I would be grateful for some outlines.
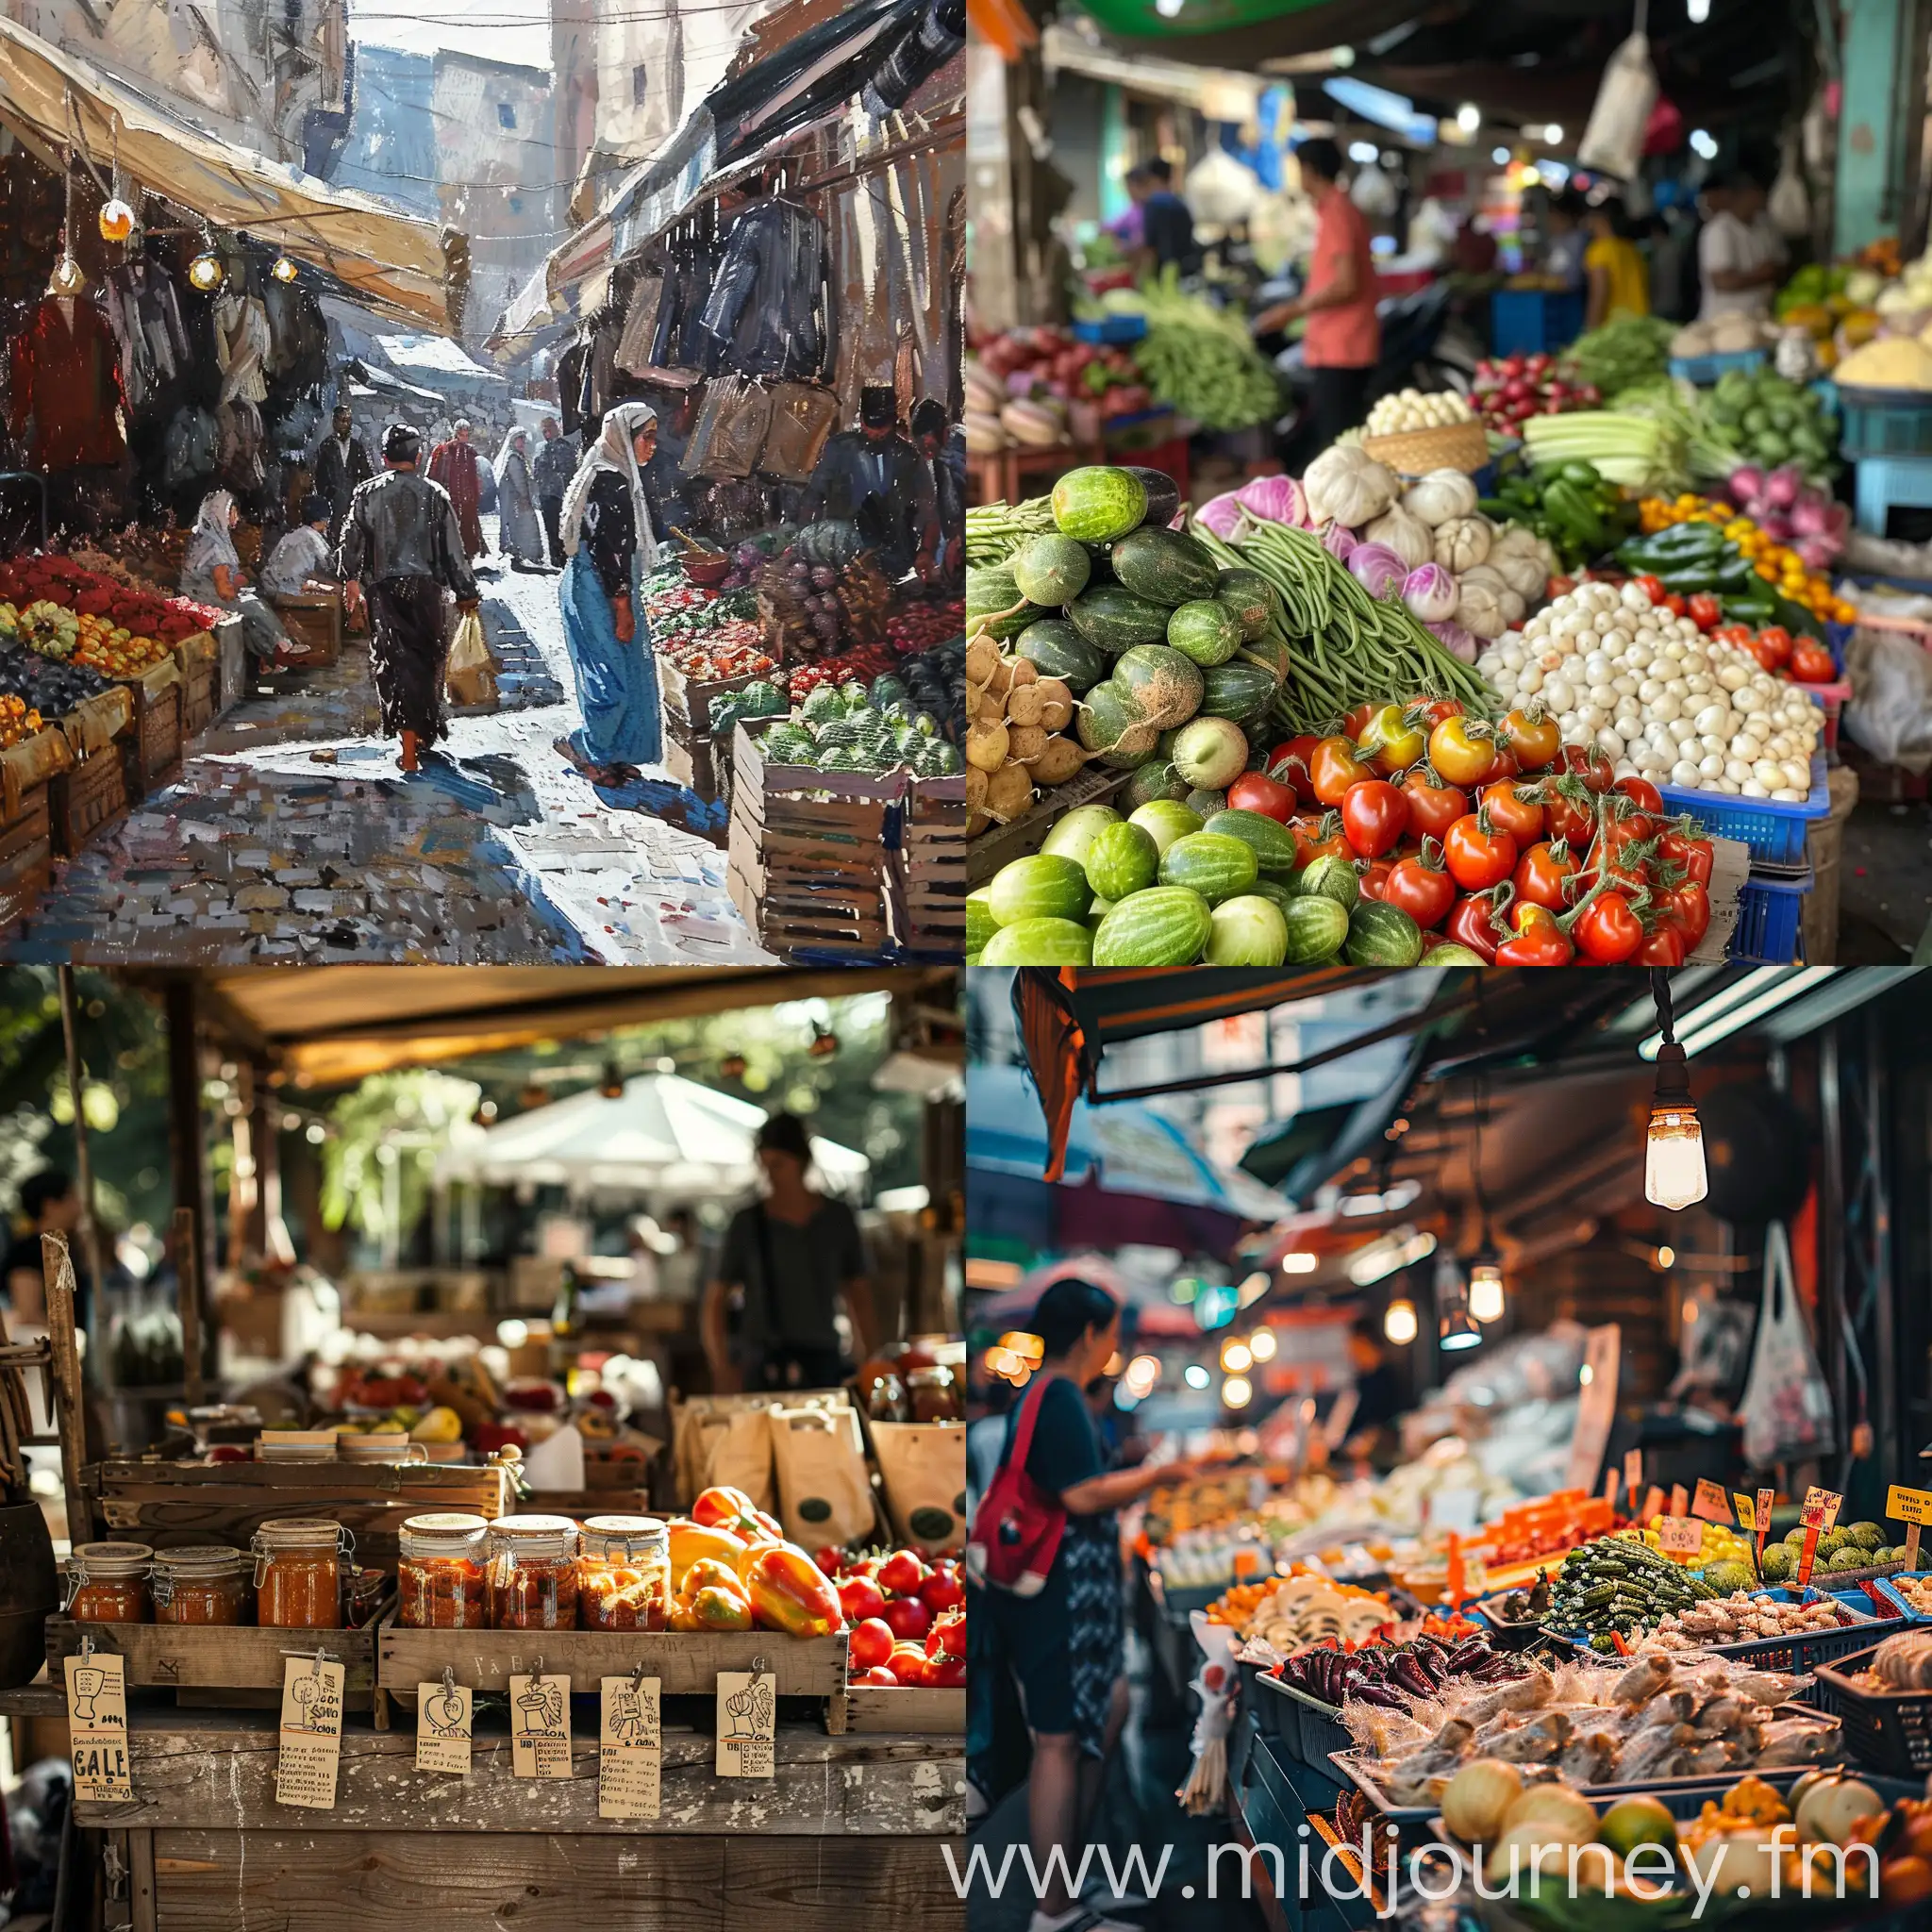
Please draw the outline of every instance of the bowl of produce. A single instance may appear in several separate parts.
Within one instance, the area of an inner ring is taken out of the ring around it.
[[[727,553],[715,551],[691,549],[683,553],[681,559],[684,575],[690,582],[704,588],[714,588],[721,585],[733,571],[733,558]]]

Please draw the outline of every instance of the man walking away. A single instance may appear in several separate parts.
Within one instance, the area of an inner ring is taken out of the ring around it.
[[[571,441],[563,438],[556,418],[545,416],[541,425],[542,442],[533,461],[533,473],[551,564],[560,569],[565,561],[560,530],[561,505],[575,470],[578,452]]]
[[[386,431],[383,445],[386,474],[361,486],[352,498],[338,561],[351,612],[367,601],[373,623],[371,659],[385,735],[401,738],[400,769],[408,774],[420,769],[420,752],[443,736],[442,704],[446,641],[442,590],[454,591],[459,612],[473,612],[478,606],[478,588],[470,569],[455,508],[444,489],[416,473],[422,445],[418,433],[398,423]]]
[[[323,439],[312,460],[312,488],[328,504],[330,545],[339,543],[349,503],[357,487],[374,477],[375,468],[360,439],[355,436],[351,409],[341,405],[333,411],[331,434]]]
[[[472,425],[466,418],[456,422],[451,440],[434,445],[428,466],[428,479],[445,490],[456,510],[465,558],[475,558],[488,553],[480,524],[483,461],[471,441]]]
[[[1192,215],[1185,200],[1172,190],[1172,166],[1164,159],[1157,157],[1143,164],[1141,171],[1149,185],[1141,201],[1143,244],[1143,273],[1157,273],[1173,263],[1184,275],[1198,273],[1202,265],[1202,253],[1196,243]]]

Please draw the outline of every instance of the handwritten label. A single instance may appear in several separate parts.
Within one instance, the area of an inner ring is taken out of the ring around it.
[[[1764,1551],[1775,1498],[1774,1488],[1759,1488],[1756,1493],[1757,1568],[1761,1580]]]
[[[1646,1490],[1641,1507],[1636,1513],[1641,1524],[1649,1524],[1657,1518],[1665,1513],[1665,1494],[1659,1487],[1652,1485]]]
[[[1659,1525],[1659,1546],[1663,1554],[1676,1556],[1694,1556],[1701,1551],[1703,1543],[1703,1525],[1694,1519],[1668,1514]]]
[[[1885,1513],[1889,1517],[1917,1525],[1932,1524],[1932,1492],[1896,1486],[1889,1488]]]
[[[276,1803],[299,1808],[331,1809],[335,1808],[341,1750],[345,1669],[341,1663],[292,1657],[286,1660],[279,1726]]]
[[[1807,1512],[1816,1507],[1820,1513],[1819,1518],[1822,1530],[1829,1531],[1834,1526],[1842,1503],[1842,1495],[1816,1487],[1807,1490],[1805,1505]],[[1807,1515],[1801,1519],[1808,1524],[1810,1517]]]
[[[635,1681],[629,1676],[607,1676],[600,1679],[599,1816],[610,1819],[654,1819],[659,1815],[661,1767],[660,1679],[645,1677]]]
[[[1728,1526],[1732,1522],[1731,1511],[1721,1485],[1709,1479],[1698,1479],[1690,1513],[1701,1520]]]
[[[1642,1479],[1642,1458],[1641,1449],[1627,1450],[1623,1459],[1623,1482],[1625,1492],[1634,1499],[1640,1492]]]
[[[1689,1492],[1684,1485],[1680,1483],[1672,1485],[1667,1514],[1680,1517],[1689,1513]]]
[[[720,1673],[716,1681],[717,1740],[716,1772],[719,1776],[760,1778],[774,1778],[775,1694],[774,1678],[770,1674]]]
[[[514,1775],[520,1778],[569,1779],[571,1773],[571,1680],[567,1674],[545,1674],[541,1676],[514,1675],[509,1678],[509,1706]]]
[[[1733,1492],[1732,1497],[1738,1526],[1748,1532],[1755,1532],[1757,1526],[1755,1506],[1752,1497],[1741,1492]]]
[[[75,1797],[89,1802],[133,1802],[125,1706],[125,1661],[120,1656],[98,1652],[89,1656],[70,1656],[64,1661]]]
[[[418,1771],[465,1775],[471,1769],[473,1732],[473,1694],[468,1687],[424,1682],[418,1685],[418,1724],[415,1765]]]

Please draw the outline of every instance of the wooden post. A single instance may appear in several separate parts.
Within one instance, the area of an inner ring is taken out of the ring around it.
[[[58,1431],[71,1546],[91,1540],[92,1523],[82,1481],[82,1470],[86,1456],[80,1363],[75,1335],[74,1272],[65,1234],[55,1232],[42,1235],[46,1315],[51,1351],[51,1408]]]
[[[191,1410],[204,1403],[200,1281],[195,1259],[194,1217],[191,1209],[177,1206],[172,1214],[173,1248],[177,1275],[177,1305],[184,1356],[184,1395],[186,1407]]]
[[[77,1037],[77,1020],[74,968],[63,964],[57,969],[64,1043],[67,1084],[74,1117],[73,1125],[76,1162],[76,1180],[81,1205],[80,1231],[83,1257],[93,1287],[95,1320],[90,1341],[99,1357],[97,1371],[105,1387],[112,1387],[104,1293],[105,1277],[96,1220],[90,1151],[82,1108],[83,1076]]]
[[[195,989],[193,978],[185,974],[168,981],[165,991],[165,1013],[168,1037],[172,1189],[175,1204],[192,1215],[192,1269],[198,1295],[208,1280],[209,1253],[203,1142],[203,1126]]]

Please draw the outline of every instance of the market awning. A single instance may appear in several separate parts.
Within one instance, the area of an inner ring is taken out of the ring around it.
[[[268,160],[190,124],[92,65],[57,49],[9,20],[0,19],[0,123],[58,171],[69,149],[79,149],[102,175],[115,162],[133,182],[192,214],[232,231],[244,230],[332,277],[365,302],[442,331],[451,328],[454,299],[447,286],[458,239],[375,199],[332,186],[293,167]]]
[[[380,366],[410,388],[443,396],[506,389],[506,379],[500,373],[474,360],[453,338],[416,331],[398,331],[360,304],[325,295],[320,303],[329,325],[341,337],[343,351],[366,366]]]

